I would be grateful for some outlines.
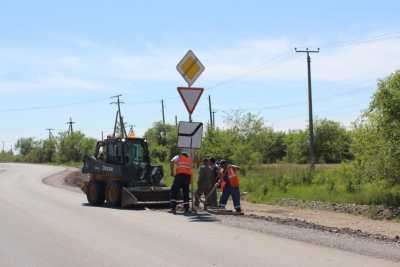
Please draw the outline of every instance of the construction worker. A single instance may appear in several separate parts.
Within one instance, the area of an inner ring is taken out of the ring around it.
[[[183,202],[185,213],[189,212],[189,187],[192,177],[192,164],[193,166],[192,160],[189,156],[188,151],[182,150],[180,154],[172,158],[170,163],[171,175],[175,177],[171,188],[170,202],[171,208],[172,213],[176,214],[177,197],[180,189],[182,189],[183,197]]]
[[[212,182],[213,174],[212,170],[210,167],[208,158],[204,158],[203,160],[203,164],[200,166],[197,184],[197,189],[195,193],[195,207],[199,207],[200,202],[200,198],[203,194],[207,197],[208,194],[213,186]],[[207,207],[206,203],[208,202],[206,198],[206,202],[204,205],[205,210]]]
[[[220,182],[222,193],[220,200],[220,207],[225,208],[230,195],[232,197],[234,207],[237,212],[241,212],[240,199],[239,178],[236,173],[237,166],[232,165],[227,162],[223,160],[222,162],[221,160]]]
[[[212,187],[218,182],[219,168],[216,162],[215,158],[211,157],[209,161],[209,165],[212,171],[212,176],[211,181]],[[207,203],[209,203],[209,206],[212,207],[216,208],[218,206],[217,199],[217,192],[218,191],[214,190],[213,191],[208,194],[210,194],[207,200]]]

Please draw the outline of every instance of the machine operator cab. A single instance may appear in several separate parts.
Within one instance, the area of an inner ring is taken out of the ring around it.
[[[125,139],[109,137],[103,141],[98,141],[97,143],[95,155],[96,160],[100,160],[107,164],[120,166],[126,171],[123,173],[128,173],[130,177],[138,181],[147,179],[146,174],[153,171],[150,162],[148,147],[146,140],[142,138],[129,137]]]
[[[144,163],[149,163],[149,158],[147,144],[146,140],[141,138],[129,138],[125,139],[115,138],[107,138],[106,140],[97,142],[95,158],[111,164],[130,165]]]

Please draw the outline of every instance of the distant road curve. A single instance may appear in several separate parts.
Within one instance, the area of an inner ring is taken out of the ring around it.
[[[21,164],[0,164],[0,266],[144,266],[280,266],[399,266],[399,263],[352,253],[340,250],[282,238],[233,227],[195,217],[176,216],[161,212],[146,210],[123,210],[85,206],[86,200],[84,194],[43,184],[43,178],[65,170],[61,167]]]

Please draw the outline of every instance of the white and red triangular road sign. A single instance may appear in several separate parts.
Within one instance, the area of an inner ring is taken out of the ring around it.
[[[204,90],[203,88],[185,87],[178,87],[177,89],[189,113],[192,114]]]

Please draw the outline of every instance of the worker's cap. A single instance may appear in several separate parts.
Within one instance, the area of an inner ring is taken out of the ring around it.
[[[190,153],[188,149],[181,149],[181,154],[188,156],[190,155]]]
[[[218,163],[222,166],[225,166],[228,162],[226,160],[222,160]]]

